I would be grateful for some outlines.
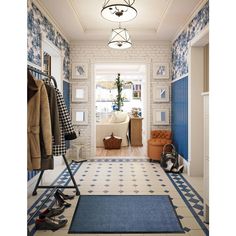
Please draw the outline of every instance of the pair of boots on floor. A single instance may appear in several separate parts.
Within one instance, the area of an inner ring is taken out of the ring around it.
[[[49,208],[39,214],[39,218],[37,220],[36,218],[35,224],[36,230],[50,230],[55,231],[65,226],[68,221],[67,219],[63,219],[55,218],[55,216],[58,216],[64,212],[65,208],[67,208],[71,206],[72,205],[64,200],[70,200],[74,198],[74,196],[72,195],[68,195],[61,192],[58,188],[54,195],[58,208]]]

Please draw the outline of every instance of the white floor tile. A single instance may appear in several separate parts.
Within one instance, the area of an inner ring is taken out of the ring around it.
[[[181,221],[182,225],[191,229],[190,232],[183,234],[112,234],[113,235],[132,236],[165,236],[169,235],[173,236],[177,235],[192,236],[200,236],[204,234],[197,222],[188,208],[165,173],[160,167],[158,163],[141,162],[125,162],[119,163],[97,162],[84,162],[75,175],[76,182],[80,185],[79,189],[82,195],[169,195],[173,200],[174,205],[179,206],[176,210],[177,214],[184,217]],[[50,236],[55,235],[59,236],[68,235],[74,235],[72,234],[67,234],[74,211],[79,197],[75,197],[72,201],[67,201],[73,205],[66,209],[63,214],[69,221],[64,228],[55,232],[49,231],[37,231],[35,235],[38,236]],[[184,176],[196,190],[201,192],[203,183],[201,178],[196,178]],[[28,206],[31,206],[45,190],[38,190],[38,196],[29,196],[28,201]],[[63,193],[70,194],[74,194],[74,190],[66,189]],[[97,235],[104,235],[104,234],[80,234],[80,236]],[[58,175],[58,173],[54,177],[50,176],[50,180],[55,179]],[[107,236],[111,235],[110,234],[105,234]],[[121,189],[124,192],[120,192]]]

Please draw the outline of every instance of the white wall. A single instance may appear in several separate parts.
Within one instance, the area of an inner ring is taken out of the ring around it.
[[[77,82],[81,85],[88,85],[89,88],[94,85],[94,73],[93,68],[95,63],[108,62],[106,63],[112,62],[142,63],[147,65],[148,71],[147,75],[150,82],[147,87],[150,107],[147,116],[149,121],[148,123],[149,129],[170,129],[170,126],[152,126],[152,110],[155,108],[170,108],[171,104],[170,103],[152,103],[152,86],[157,83],[160,85],[170,85],[170,79],[166,80],[157,80],[152,78],[152,63],[157,62],[170,63],[171,57],[171,43],[166,41],[148,42],[137,42],[129,50],[120,50],[110,49],[106,44],[106,42],[94,41],[90,42],[72,42],[70,45],[70,49],[71,63],[78,62],[84,62],[89,64],[89,68],[88,79],[78,80],[71,79],[72,82]],[[94,94],[93,95],[90,88],[89,91],[89,98],[87,103],[72,103],[70,108],[75,108],[88,109],[89,113],[88,122],[89,120],[89,126],[75,126],[76,130],[80,129],[81,136],[73,142],[85,144],[82,155],[87,158],[94,156],[92,145],[94,144],[91,138],[92,128],[93,130],[92,122],[95,117],[95,115],[91,107],[96,104],[91,104]]]

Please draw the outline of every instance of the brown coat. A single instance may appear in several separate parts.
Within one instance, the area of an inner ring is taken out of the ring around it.
[[[51,120],[51,124],[53,140],[53,145],[61,145],[61,132],[59,120],[59,114],[57,102],[56,93],[55,88],[45,83],[45,85],[47,92],[49,103],[50,112]],[[44,170],[53,169],[54,167],[54,161],[53,156],[50,158],[46,155],[44,145],[42,141],[41,142],[41,169]]]
[[[27,170],[37,169],[41,169],[41,160],[40,137],[40,131],[41,133],[42,140],[44,144],[46,155],[51,158],[52,152],[52,140],[51,123],[49,105],[47,93],[44,83],[40,80],[35,80],[28,70],[28,88],[27,101],[28,99],[27,108],[27,145],[28,143],[27,152]]]

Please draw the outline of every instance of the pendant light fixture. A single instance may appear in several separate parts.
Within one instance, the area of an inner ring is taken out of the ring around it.
[[[125,28],[121,28],[120,23],[119,24],[119,28],[112,29],[112,32],[111,37],[108,43],[108,46],[114,49],[126,49],[131,47],[132,45],[130,37],[128,32]]]
[[[105,0],[101,13],[102,17],[110,21],[117,22],[122,22],[129,21],[133,19],[137,16],[137,11],[132,5],[134,4],[135,0]]]

